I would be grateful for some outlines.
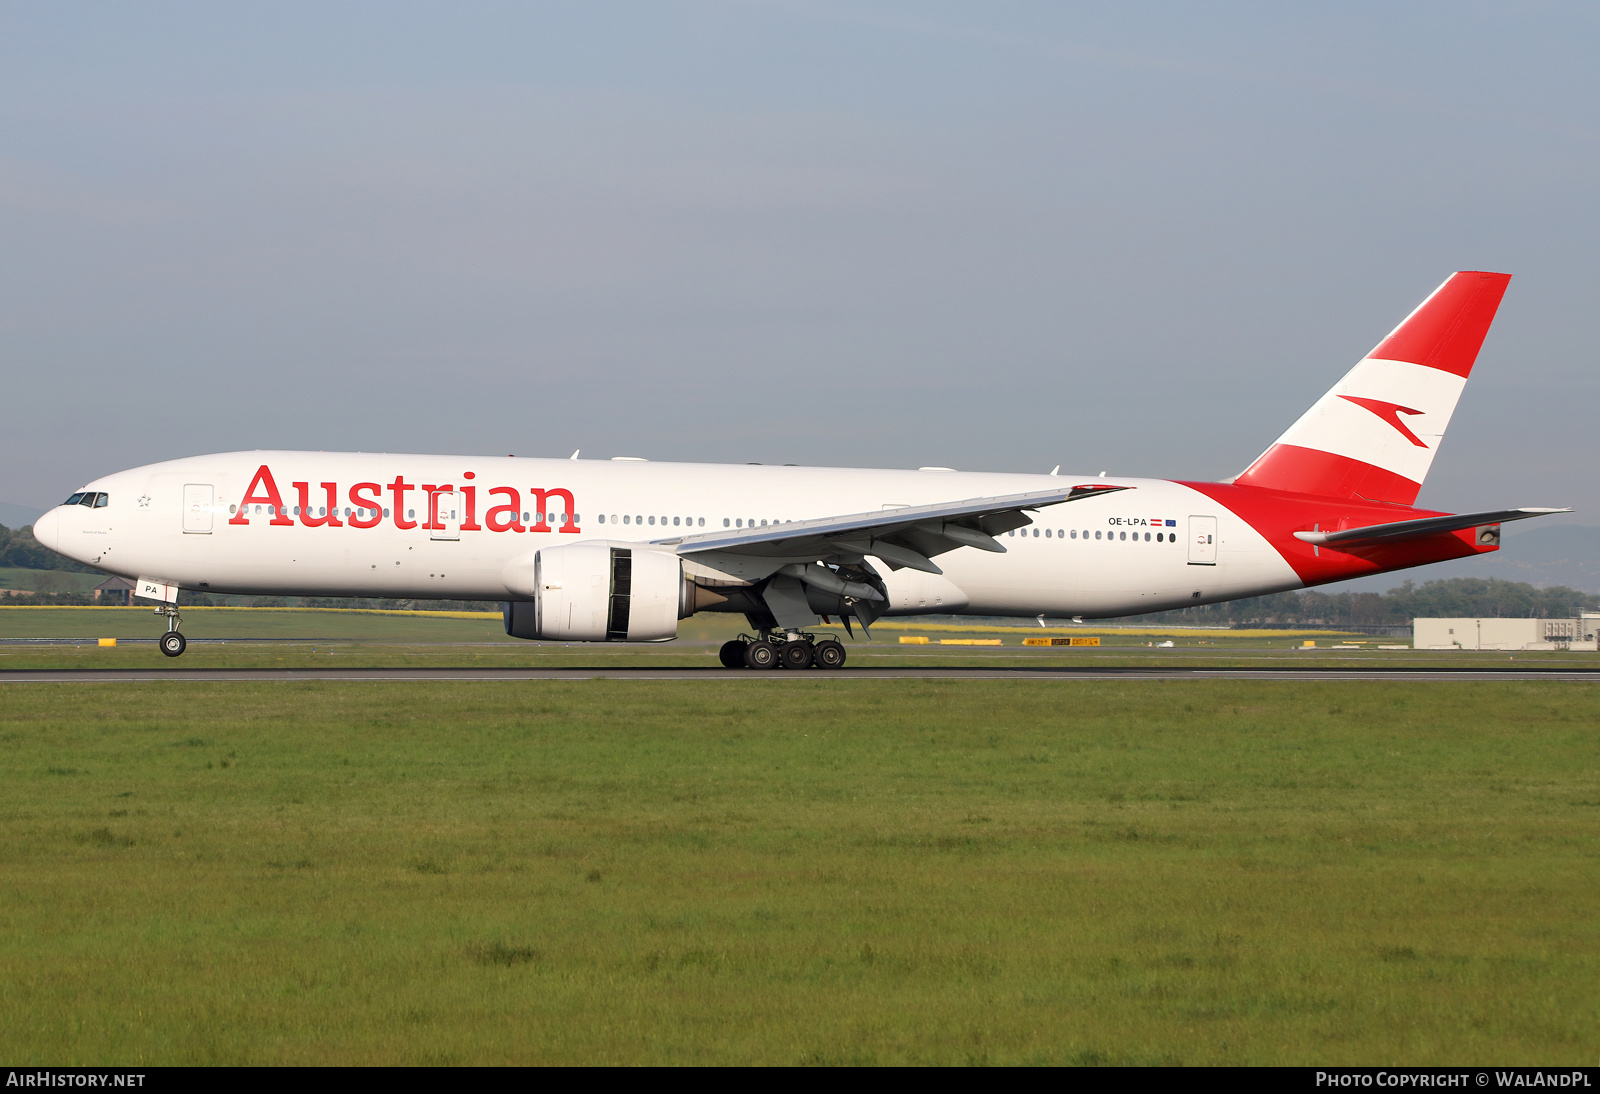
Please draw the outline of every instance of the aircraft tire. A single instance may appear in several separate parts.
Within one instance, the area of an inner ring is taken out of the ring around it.
[[[761,641],[754,641],[746,644],[743,653],[743,660],[745,667],[755,669],[766,669],[775,667],[778,663],[778,655],[776,647],[772,643]]]
[[[803,640],[785,642],[779,650],[783,668],[793,670],[802,670],[810,668],[814,661],[814,654],[812,644]]]
[[[830,670],[842,668],[846,660],[846,650],[842,644],[832,639],[828,639],[816,644],[814,651],[814,663],[817,668]]]
[[[172,631],[162,635],[159,643],[162,653],[169,657],[178,657],[186,650],[186,639],[180,632]]]
[[[738,640],[730,640],[722,645],[719,650],[719,659],[722,665],[727,668],[746,668],[744,654],[746,643]]]

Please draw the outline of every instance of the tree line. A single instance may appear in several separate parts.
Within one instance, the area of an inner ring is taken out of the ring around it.
[[[10,567],[35,570],[49,570],[85,573],[99,573],[100,571],[59,554],[44,547],[34,538],[31,525],[13,530],[0,524],[0,567]]]
[[[1150,622],[1178,625],[1218,625],[1227,626],[1288,624],[1320,626],[1375,626],[1408,624],[1416,617],[1568,618],[1580,610],[1595,610],[1600,596],[1562,586],[1539,588],[1527,583],[1491,578],[1449,578],[1417,584],[1410,579],[1386,592],[1321,592],[1314,588],[1135,617]]]

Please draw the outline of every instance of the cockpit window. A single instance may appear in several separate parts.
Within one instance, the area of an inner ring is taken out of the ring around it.
[[[85,492],[80,499],[79,504],[88,507],[93,507],[97,494],[93,492]]]
[[[100,492],[95,495],[93,503],[94,508],[106,507],[108,503],[108,493]]]
[[[76,505],[80,503],[85,496],[83,492],[73,493],[62,505]]]

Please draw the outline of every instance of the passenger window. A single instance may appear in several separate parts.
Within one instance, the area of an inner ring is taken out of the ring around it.
[[[1045,529],[1045,538],[1052,538],[1052,531],[1049,529]]]
[[[653,526],[655,523],[656,519],[653,515],[649,517],[649,524]]]
[[[326,516],[326,506],[322,506],[318,508],[318,516]]]
[[[414,519],[415,515],[415,509],[407,509],[407,519]]]
[[[1070,534],[1070,538],[1075,540],[1077,537],[1077,530],[1071,530]]]
[[[1125,541],[1127,538],[1127,533],[1124,531],[1119,533],[1119,539]]]
[[[673,526],[679,526],[679,522],[680,518],[674,516],[673,521]]]
[[[605,515],[601,514],[598,519],[599,524],[605,524]]]
[[[385,507],[382,511],[384,519],[390,518],[390,509]]]
[[[705,518],[698,518],[698,527],[705,527]]]
[[[1151,539],[1151,534],[1147,532],[1143,535],[1144,541],[1149,542]]]
[[[1096,541],[1097,540],[1101,539],[1102,533],[1101,531],[1097,530],[1095,534]]]
[[[730,518],[724,518],[723,523],[724,528],[730,527]]]

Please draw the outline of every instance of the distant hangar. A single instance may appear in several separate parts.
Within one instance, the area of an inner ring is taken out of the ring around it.
[[[1413,622],[1413,647],[1420,650],[1496,650],[1519,651],[1580,650],[1597,651],[1597,635],[1600,631],[1600,612],[1585,612],[1571,618],[1550,619],[1528,618],[1416,618]]]

